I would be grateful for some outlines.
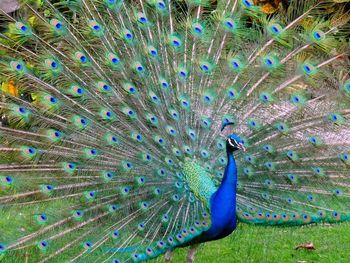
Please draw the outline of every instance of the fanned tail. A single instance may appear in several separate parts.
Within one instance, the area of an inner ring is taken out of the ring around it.
[[[293,4],[286,15],[267,16],[250,0],[219,1],[215,11],[206,14],[210,6],[207,1],[187,1],[182,5],[172,1],[75,0],[71,1],[24,1],[18,14],[11,16],[3,12],[2,18],[7,21],[6,32],[0,34],[0,81],[16,86],[19,94],[3,92],[4,100],[0,102],[0,110],[6,120],[0,128],[0,205],[2,216],[0,223],[0,250],[7,257],[14,258],[29,250],[32,262],[110,262],[137,262],[155,257],[169,249],[185,244],[210,227],[209,195],[216,190],[213,182],[220,183],[226,162],[224,137],[219,128],[228,123],[234,123],[233,128],[243,139],[248,152],[236,154],[239,171],[238,196],[238,218],[246,222],[268,224],[301,224],[315,222],[339,222],[350,218],[349,201],[350,142],[349,123],[350,111],[349,46],[345,37],[349,30],[349,16],[340,12],[324,17],[323,12],[329,1],[308,1],[299,7]],[[207,187],[195,186],[203,181]]]

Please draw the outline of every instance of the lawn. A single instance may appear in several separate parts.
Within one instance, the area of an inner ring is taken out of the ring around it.
[[[225,239],[204,244],[199,248],[195,259],[195,263],[213,263],[217,262],[224,263],[236,263],[240,262],[245,263],[281,263],[279,262],[287,263],[291,262],[298,263],[332,262],[343,263],[350,263],[350,223],[341,223],[343,224],[294,227],[265,227],[240,224],[235,232]],[[177,263],[185,262],[187,247],[176,251],[174,258],[172,262]],[[316,248],[315,250],[295,249],[296,246],[308,242],[312,242]],[[163,256],[152,261],[152,263],[160,262],[164,262]]]

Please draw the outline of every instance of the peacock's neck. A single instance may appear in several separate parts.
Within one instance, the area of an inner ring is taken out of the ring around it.
[[[232,152],[228,151],[227,152],[227,166],[226,166],[223,179],[219,188],[218,191],[223,190],[230,189],[230,191],[234,196],[234,198],[236,194],[237,174],[237,169],[235,159]]]
[[[220,186],[216,192],[212,195],[211,200],[211,220],[212,224],[210,229],[204,233],[202,238],[205,240],[214,240],[222,238],[230,234],[236,227],[236,192],[237,172],[236,163],[234,158],[233,153],[228,151],[228,162],[225,171],[223,179]]]

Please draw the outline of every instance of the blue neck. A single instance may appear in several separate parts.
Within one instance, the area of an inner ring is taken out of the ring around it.
[[[227,165],[225,169],[224,176],[220,186],[218,190],[218,192],[222,191],[226,191],[227,188],[229,188],[229,192],[233,195],[235,200],[236,198],[236,194],[237,174],[237,168],[235,160],[232,152],[227,151]]]
[[[219,188],[211,197],[210,204],[211,202],[211,215],[212,223],[210,229],[202,234],[199,238],[200,242],[219,239],[224,237],[230,234],[236,227],[236,193],[237,173],[237,169],[235,160],[231,151],[227,151],[228,161],[227,165],[225,169],[224,177]]]

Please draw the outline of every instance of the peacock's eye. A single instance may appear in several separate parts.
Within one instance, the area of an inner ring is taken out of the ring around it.
[[[229,144],[233,147],[237,147],[235,146],[238,145],[237,141],[235,139],[229,138],[228,140]]]

